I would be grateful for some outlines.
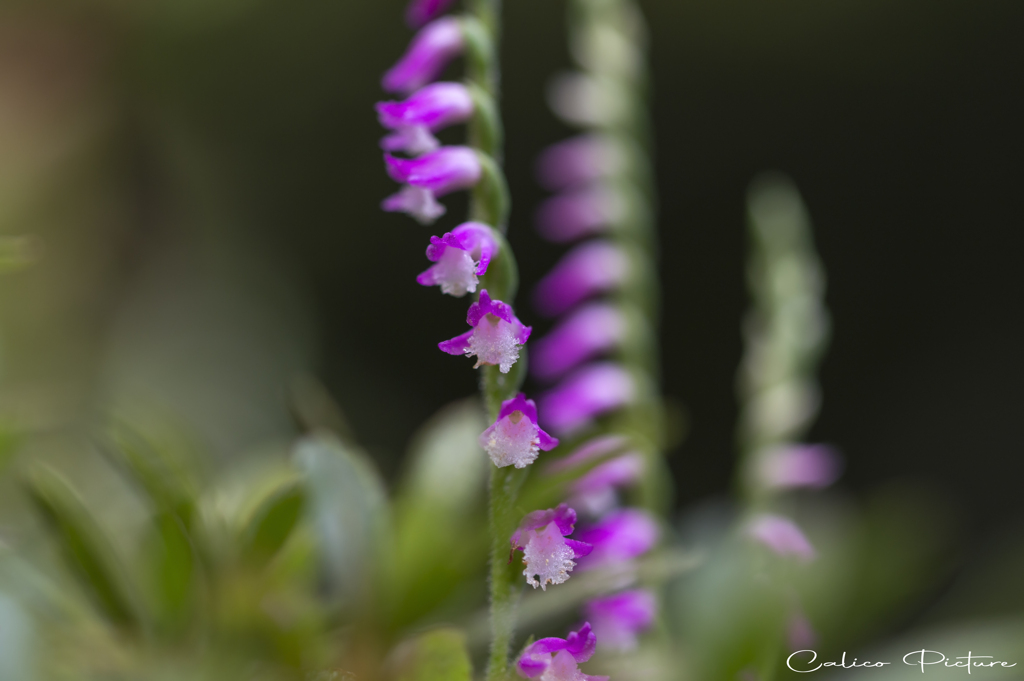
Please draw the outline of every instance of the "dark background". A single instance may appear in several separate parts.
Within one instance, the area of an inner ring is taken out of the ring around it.
[[[1009,525],[1021,512],[1024,334],[1019,279],[1024,103],[1024,4],[1016,0],[777,0],[651,1],[642,3],[650,23],[662,259],[664,390],[688,411],[689,436],[670,454],[680,507],[727,491],[733,466],[734,376],[741,352],[740,319],[746,306],[744,193],[756,173],[775,169],[792,175],[807,202],[827,276],[834,338],[821,370],[825,405],[810,439],[837,444],[849,461],[842,485],[858,493],[898,478],[929,484],[956,510],[977,542]],[[3,11],[2,86],[22,97],[33,125],[36,105],[68,109],[53,130],[65,130],[98,100],[107,113],[100,165],[78,170],[126,202],[112,228],[72,231],[100,247],[68,253],[68,262],[96,261],[95,291],[67,283],[66,318],[76,320],[73,333],[44,335],[29,311],[8,324],[7,376],[15,381],[41,376],[26,359],[46,336],[88,348],[127,377],[166,396],[174,392],[158,378],[191,381],[202,393],[177,400],[181,411],[218,416],[217,431],[240,430],[230,448],[284,432],[283,377],[294,368],[309,368],[326,382],[385,471],[394,474],[416,425],[447,402],[475,392],[475,376],[468,362],[439,353],[435,344],[464,330],[465,303],[415,285],[428,237],[462,221],[465,197],[448,198],[449,214],[430,230],[376,207],[395,187],[383,172],[373,105],[380,98],[379,75],[400,55],[409,38],[399,1],[315,0],[226,0],[208,3],[155,0],[143,9],[124,3],[13,3]],[[510,234],[523,274],[518,315],[542,333],[546,327],[526,304],[532,286],[562,252],[535,237],[531,216],[543,195],[532,179],[533,160],[544,146],[570,134],[545,108],[547,78],[568,66],[562,2],[508,0],[503,48],[508,170],[514,204]],[[195,359],[211,341],[197,334],[238,312],[234,299],[188,288],[203,279],[240,282],[241,297],[286,310],[269,322],[232,327],[257,349],[224,340],[206,364]],[[179,370],[157,352],[155,379],[123,358],[188,331],[198,336],[171,349],[190,360]],[[40,309],[28,273],[4,294]],[[81,217],[75,198],[58,184],[48,205]],[[246,379],[231,393],[217,370],[231,363]],[[273,419],[240,411],[259,400],[272,405]],[[161,263],[180,251],[199,255],[176,269]],[[38,94],[44,81],[71,103]],[[51,238],[55,264],[62,241]]]

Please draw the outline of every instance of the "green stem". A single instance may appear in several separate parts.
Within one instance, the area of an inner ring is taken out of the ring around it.
[[[510,544],[508,538],[513,531],[515,502],[525,477],[525,471],[509,468],[495,468],[491,472],[490,484],[489,525],[491,535],[490,578],[490,600],[492,637],[486,677],[487,681],[505,681],[510,678],[509,655],[515,628],[515,617],[518,598],[515,567],[509,561]]]
[[[502,170],[502,125],[499,102],[500,72],[498,54],[500,31],[501,0],[466,0],[468,18],[463,25],[467,46],[467,81],[473,95],[476,112],[469,124],[468,143],[481,153],[484,177],[472,196],[469,216],[489,224],[502,236],[506,231],[509,206],[507,187]],[[514,635],[517,595],[515,570],[509,561],[509,539],[514,527],[514,512],[519,491],[527,471],[507,468],[492,468],[489,493],[489,528],[491,535],[490,568],[490,599],[492,640],[486,675],[487,681],[506,681],[509,677],[509,655]],[[496,365],[481,368],[481,393],[491,420],[496,420],[502,401],[514,395],[522,381],[526,360],[524,352],[509,374],[501,374]],[[483,283],[494,297],[511,305],[518,279],[515,260],[506,241],[502,238],[499,256],[489,269]]]

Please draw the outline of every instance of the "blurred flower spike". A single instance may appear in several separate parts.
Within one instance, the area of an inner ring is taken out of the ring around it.
[[[561,504],[557,508],[535,511],[525,516],[520,525],[510,538],[511,552],[523,549],[526,581],[535,588],[539,587],[546,591],[547,584],[561,584],[569,579],[569,574],[575,566],[577,561],[591,553],[593,548],[589,543],[564,538],[573,532],[576,519],[576,512],[565,504]]]
[[[499,245],[490,227],[484,224],[475,222],[466,222],[440,237],[432,236],[426,252],[427,259],[436,264],[417,276],[417,283],[426,286],[440,286],[442,292],[456,297],[475,292],[479,282],[478,277],[486,273],[489,264],[499,250]]]
[[[644,589],[635,589],[589,601],[584,607],[584,614],[593,625],[594,630],[600,637],[603,646],[623,652],[637,648],[637,636],[653,624],[657,611],[657,603],[654,593]]]
[[[438,82],[421,88],[404,101],[398,102],[394,101],[378,102],[376,108],[381,125],[393,132],[381,140],[381,147],[387,151],[401,151],[413,155],[420,155],[437,149],[440,145],[432,133],[446,126],[464,122],[472,116],[474,109],[473,100],[466,86],[455,82]]]
[[[792,556],[803,562],[808,562],[816,558],[816,552],[802,531],[793,521],[781,516],[770,514],[759,514],[750,521],[747,527],[747,534],[754,540],[768,548],[779,556]]]
[[[592,516],[597,516],[613,508],[617,502],[616,490],[634,485],[640,481],[645,468],[643,456],[637,452],[632,452],[601,463],[570,484],[569,488],[571,495],[570,502],[575,507]]]
[[[590,660],[596,649],[597,639],[589,623],[585,623],[578,631],[570,632],[566,639],[553,637],[541,639],[527,646],[522,653],[516,665],[518,673],[524,678],[535,678],[540,677],[540,681],[607,681],[608,677],[587,675],[578,670],[578,664]]]
[[[513,398],[503,402],[497,420],[482,433],[479,440],[480,444],[488,454],[496,467],[502,467],[513,465],[517,468],[523,468],[535,461],[541,450],[548,451],[557,446],[558,440],[552,437],[539,427],[535,403],[520,393]]]
[[[447,17],[433,21],[421,28],[402,57],[383,77],[382,86],[386,91],[407,94],[415,91],[436,79],[450,61],[464,50],[463,30],[458,19]]]
[[[399,192],[385,199],[381,207],[387,212],[406,212],[423,224],[429,224],[445,213],[445,208],[436,201],[436,197],[455,191],[472,187],[480,180],[482,169],[477,153],[471,148],[463,146],[446,146],[414,159],[402,159],[385,153],[385,160],[388,173],[393,179],[408,185]]]
[[[467,316],[467,322],[473,329],[452,339],[439,344],[439,348],[448,354],[457,355],[477,356],[476,368],[485,365],[497,365],[502,373],[508,373],[514,363],[518,360],[520,348],[526,343],[533,328],[524,326],[518,319],[510,306],[500,301],[492,301],[486,290],[482,290],[479,299],[470,306]]]

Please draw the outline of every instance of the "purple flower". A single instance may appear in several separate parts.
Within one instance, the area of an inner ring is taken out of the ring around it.
[[[621,171],[626,164],[625,154],[619,145],[610,138],[592,134],[585,134],[562,141],[547,148],[538,159],[537,174],[540,183],[549,190],[557,191],[589,184],[597,180],[612,176]]]
[[[643,456],[635,451],[612,459],[596,466],[570,485],[569,489],[571,496],[568,503],[592,516],[600,515],[616,504],[616,489],[633,485],[641,478],[645,467]]]
[[[402,102],[389,101],[377,103],[376,108],[381,125],[393,131],[381,141],[381,147],[388,151],[403,151],[412,155],[419,155],[438,149],[439,143],[432,133],[446,126],[466,121],[472,116],[474,109],[473,101],[467,88],[463,84],[452,82],[440,82],[423,87]]]
[[[579,671],[577,665],[590,659],[595,651],[597,639],[589,623],[585,623],[578,631],[569,633],[566,639],[553,637],[541,639],[531,644],[524,649],[517,662],[517,672],[526,679],[540,677],[542,681],[607,681],[608,677],[590,676]]]
[[[822,488],[829,486],[839,477],[842,465],[841,459],[834,449],[825,445],[804,445],[796,444],[777,447],[764,452],[758,457],[757,476],[763,486],[770,489],[787,489],[803,487]]]
[[[579,540],[593,545],[593,549],[586,561],[580,564],[580,569],[592,569],[607,565],[626,562],[647,552],[656,544],[660,533],[658,525],[652,517],[643,511],[633,508],[625,508],[610,513],[594,525],[581,529],[578,534]]]
[[[558,440],[552,437],[539,427],[535,403],[520,393],[515,397],[502,403],[497,420],[480,435],[479,442],[497,467],[513,465],[517,468],[523,468],[536,460],[540,450],[548,451],[557,446]]]
[[[412,0],[408,6],[406,12],[406,20],[408,25],[413,28],[418,28],[437,17],[449,8],[454,0]]]
[[[818,637],[811,624],[803,612],[797,611],[791,616],[787,625],[787,641],[791,651],[804,650],[811,648],[817,643]]]
[[[447,354],[477,356],[476,368],[482,365],[498,365],[502,373],[507,373],[519,357],[519,348],[527,342],[533,328],[523,325],[514,314],[510,306],[500,301],[492,301],[486,290],[482,290],[478,301],[473,303],[469,308],[466,321],[473,329],[452,339],[439,344],[439,348]]]
[[[618,364],[603,362],[585,366],[571,374],[559,385],[541,396],[539,400],[546,422],[554,433],[561,435],[570,434],[588,425],[593,418],[631,403],[636,397],[636,385],[630,373]]]
[[[542,236],[551,242],[564,243],[606,231],[625,215],[625,206],[621,195],[601,184],[574,190],[549,198],[539,208],[536,218],[537,229]]]
[[[780,556],[794,556],[804,563],[812,560],[816,555],[815,551],[799,527],[792,521],[784,517],[771,514],[759,514],[750,521],[746,529],[748,535]]]
[[[538,380],[551,381],[585,361],[612,349],[622,341],[627,331],[625,319],[619,310],[611,304],[600,302],[584,306],[556,326],[547,336],[535,342],[531,355],[531,371]]]
[[[441,237],[432,236],[426,254],[429,261],[436,263],[417,277],[417,283],[426,286],[439,285],[443,293],[462,298],[467,292],[475,292],[478,282],[478,276],[484,275],[492,258],[497,254],[499,247],[490,227],[484,224],[475,222],[465,222]]]
[[[523,549],[526,581],[535,588],[540,587],[545,591],[548,584],[561,584],[569,579],[569,575],[578,560],[591,552],[592,546],[587,543],[564,538],[572,533],[576,520],[576,512],[565,504],[561,504],[555,509],[539,510],[526,515],[510,540],[511,552]]]
[[[609,291],[621,285],[630,274],[630,264],[627,254],[611,243],[603,240],[596,240],[579,245],[565,255],[545,277],[539,282],[534,291],[534,304],[538,311],[547,316],[557,316],[588,297]]]
[[[387,92],[410,93],[422,87],[437,78],[450,60],[462,52],[464,48],[464,41],[460,23],[457,19],[446,17],[431,22],[419,30],[403,57],[383,75],[382,86]]]
[[[553,474],[561,472],[624,449],[629,444],[629,440],[625,436],[612,434],[594,437],[581,445],[569,455],[562,459],[554,462],[547,466],[546,473]]]
[[[388,212],[406,212],[427,225],[445,212],[444,207],[437,203],[436,197],[458,190],[471,187],[479,181],[482,171],[479,159],[473,149],[463,146],[446,146],[415,159],[401,159],[385,153],[385,160],[388,173],[393,179],[408,185],[399,192],[385,199],[381,207]]]
[[[637,635],[652,626],[657,610],[655,595],[648,590],[636,589],[589,601],[584,606],[583,611],[588,620],[592,622],[594,630],[604,645],[620,652],[632,651],[637,645]]]

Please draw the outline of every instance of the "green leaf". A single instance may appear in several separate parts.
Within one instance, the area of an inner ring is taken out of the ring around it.
[[[472,672],[470,660],[466,647],[466,637],[462,631],[453,629],[439,629],[420,635],[406,652],[399,666],[398,681],[470,681]]]
[[[244,561],[256,567],[263,567],[273,558],[287,541],[300,519],[306,503],[306,492],[303,484],[297,481],[290,481],[273,490],[258,506],[243,533],[241,543],[241,554]]]
[[[47,467],[38,467],[29,477],[29,491],[33,500],[57,536],[71,569],[81,581],[105,616],[123,629],[136,630],[140,627],[139,618],[129,594],[130,590],[124,572],[117,563],[113,547],[101,531],[90,513],[71,486],[58,473]]]
[[[351,605],[364,600],[372,592],[376,570],[382,566],[381,555],[387,534],[387,507],[384,486],[377,473],[361,452],[344,444],[327,432],[316,432],[299,441],[295,450],[296,463],[304,473],[309,500],[307,510],[320,541],[321,552],[325,565],[327,587],[333,599],[344,605]]]
[[[175,445],[154,442],[124,425],[118,425],[112,429],[110,442],[102,443],[101,450],[119,469],[123,470],[148,498],[155,509],[173,513],[180,517],[186,529],[190,528],[195,508],[196,487],[188,464],[181,455],[177,453]]]
[[[166,630],[176,632],[187,626],[195,604],[198,563],[193,545],[179,517],[169,512],[159,512],[154,516],[148,540],[144,543],[145,549],[144,554],[150,578],[150,586],[159,621]]]

